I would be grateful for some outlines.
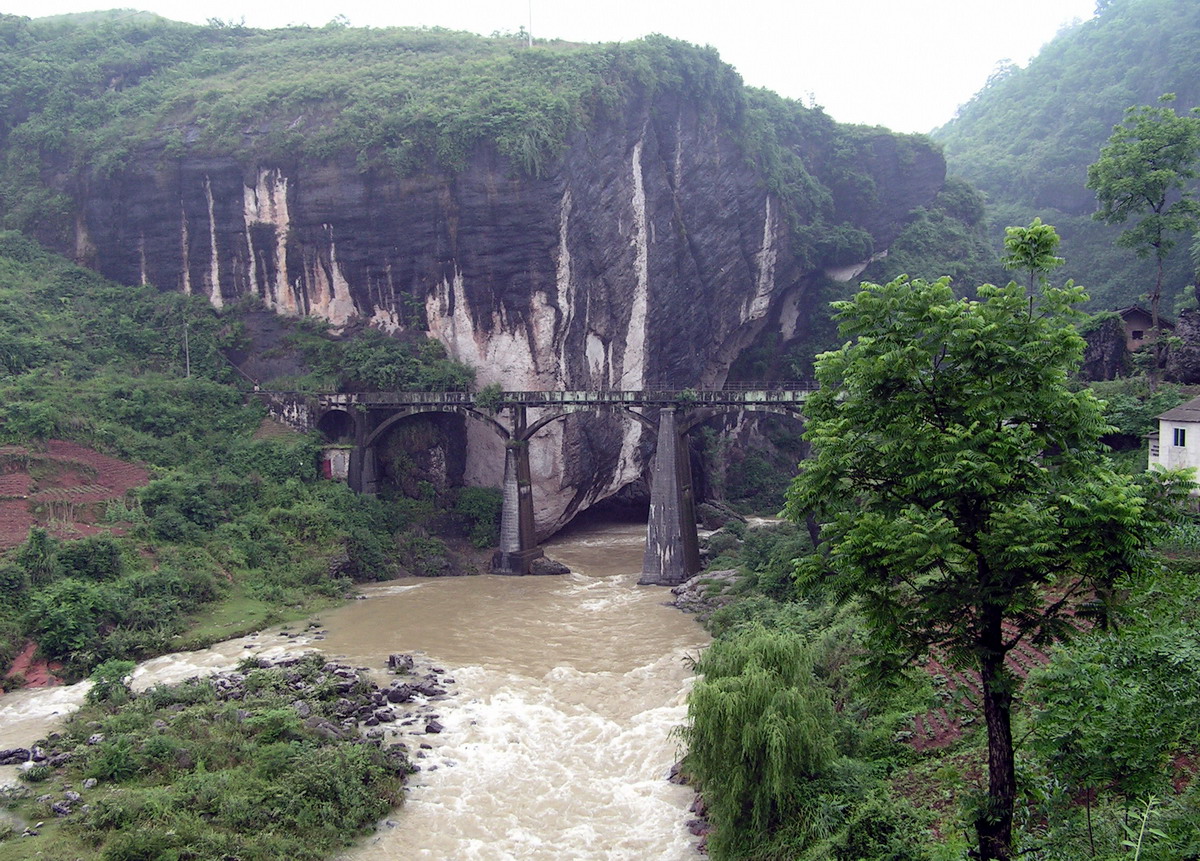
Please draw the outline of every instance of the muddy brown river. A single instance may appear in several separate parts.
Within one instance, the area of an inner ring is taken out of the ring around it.
[[[326,639],[306,644],[360,666],[382,669],[390,652],[415,652],[455,678],[450,699],[434,704],[443,733],[405,737],[423,770],[412,777],[405,805],[338,861],[566,861],[692,861],[697,841],[685,828],[692,792],[665,779],[680,750],[671,731],[685,720],[685,697],[692,680],[689,665],[709,639],[693,618],[663,604],[671,598],[667,588],[638,586],[645,525],[601,525],[571,531],[546,545],[547,554],[571,567],[573,574],[553,577],[476,577],[397,581],[364,588],[366,598],[322,615]],[[273,653],[305,645],[270,633],[199,652],[156,659],[138,668],[137,687],[231,666],[248,652]],[[77,687],[17,693],[0,700],[0,747],[27,744],[48,730],[48,722],[83,698]]]

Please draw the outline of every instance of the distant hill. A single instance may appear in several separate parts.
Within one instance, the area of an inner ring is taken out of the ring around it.
[[[1116,307],[1136,301],[1152,278],[1152,265],[1112,245],[1120,229],[1104,227],[1089,219],[1095,206],[1093,193],[1085,187],[1087,170],[1129,105],[1152,104],[1162,93],[1175,92],[1180,112],[1200,104],[1200,4],[1192,0],[1100,0],[1097,17],[1061,32],[1027,67],[1000,71],[951,121],[932,135],[945,146],[949,173],[965,178],[988,195],[989,235],[1001,239],[1005,225],[1027,223],[1035,214],[1057,227],[1064,238],[1061,252],[1069,260],[1060,277],[1072,277],[1089,288],[1096,308]],[[1192,274],[1185,236],[1170,262],[1171,271],[1164,297],[1164,308],[1181,308],[1191,297]]]

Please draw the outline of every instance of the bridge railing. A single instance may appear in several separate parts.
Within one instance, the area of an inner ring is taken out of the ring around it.
[[[766,383],[734,383],[717,388],[691,387],[629,390],[503,391],[488,406],[496,408],[515,406],[536,407],[656,406],[700,404],[721,405],[785,404],[802,402],[819,385],[811,381],[785,381]],[[258,396],[279,401],[304,402],[315,401],[325,408],[357,408],[415,406],[472,408],[476,406],[476,394],[458,391],[442,392],[394,392],[314,393],[259,391]]]

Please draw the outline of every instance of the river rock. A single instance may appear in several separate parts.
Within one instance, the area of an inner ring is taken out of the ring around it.
[[[397,673],[407,673],[412,671],[415,665],[413,656],[408,654],[396,654],[388,655],[388,668]]]
[[[557,561],[544,557],[540,557],[530,562],[530,569],[529,573],[533,575],[563,575],[571,573],[569,567]]]
[[[385,696],[388,701],[395,704],[409,702],[412,698],[413,690],[408,684],[400,684],[388,688],[385,692]]]
[[[12,748],[14,749],[0,750],[0,766],[21,764],[30,761],[30,750],[25,748]]]
[[[696,516],[701,526],[706,529],[713,530],[719,529],[731,520],[745,523],[745,518],[727,505],[718,501],[710,501],[699,504],[696,508]]]
[[[304,721],[304,725],[319,735],[329,739],[339,739],[344,737],[344,731],[327,719],[317,716],[313,716]]]
[[[446,693],[445,689],[439,687],[435,680],[426,679],[418,683],[414,686],[414,691],[422,695],[430,698],[440,696]]]
[[[428,734],[438,734],[444,731],[444,727],[437,720],[431,720],[426,724],[425,731]]]
[[[673,605],[686,612],[705,615],[733,601],[733,595],[729,594],[730,587],[734,585],[740,577],[738,570],[725,570],[702,572],[672,588],[672,594],[676,596]]]

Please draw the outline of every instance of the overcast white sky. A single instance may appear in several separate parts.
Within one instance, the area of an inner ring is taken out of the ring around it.
[[[957,107],[979,90],[1002,60],[1024,64],[1065,25],[1092,16],[1096,0],[741,0],[417,0],[322,2],[315,0],[261,0],[249,6],[238,0],[143,0],[133,6],[177,20],[202,24],[212,17],[267,28],[299,24],[320,26],[341,14],[354,26],[439,26],[488,34],[531,26],[535,36],[589,42],[630,40],[655,32],[696,43],[713,45],[750,85],[768,87],[786,96],[819,104],[837,121],[883,125],[899,131],[927,132],[952,118]],[[95,0],[10,0],[2,10],[31,17],[108,8],[118,5]]]

